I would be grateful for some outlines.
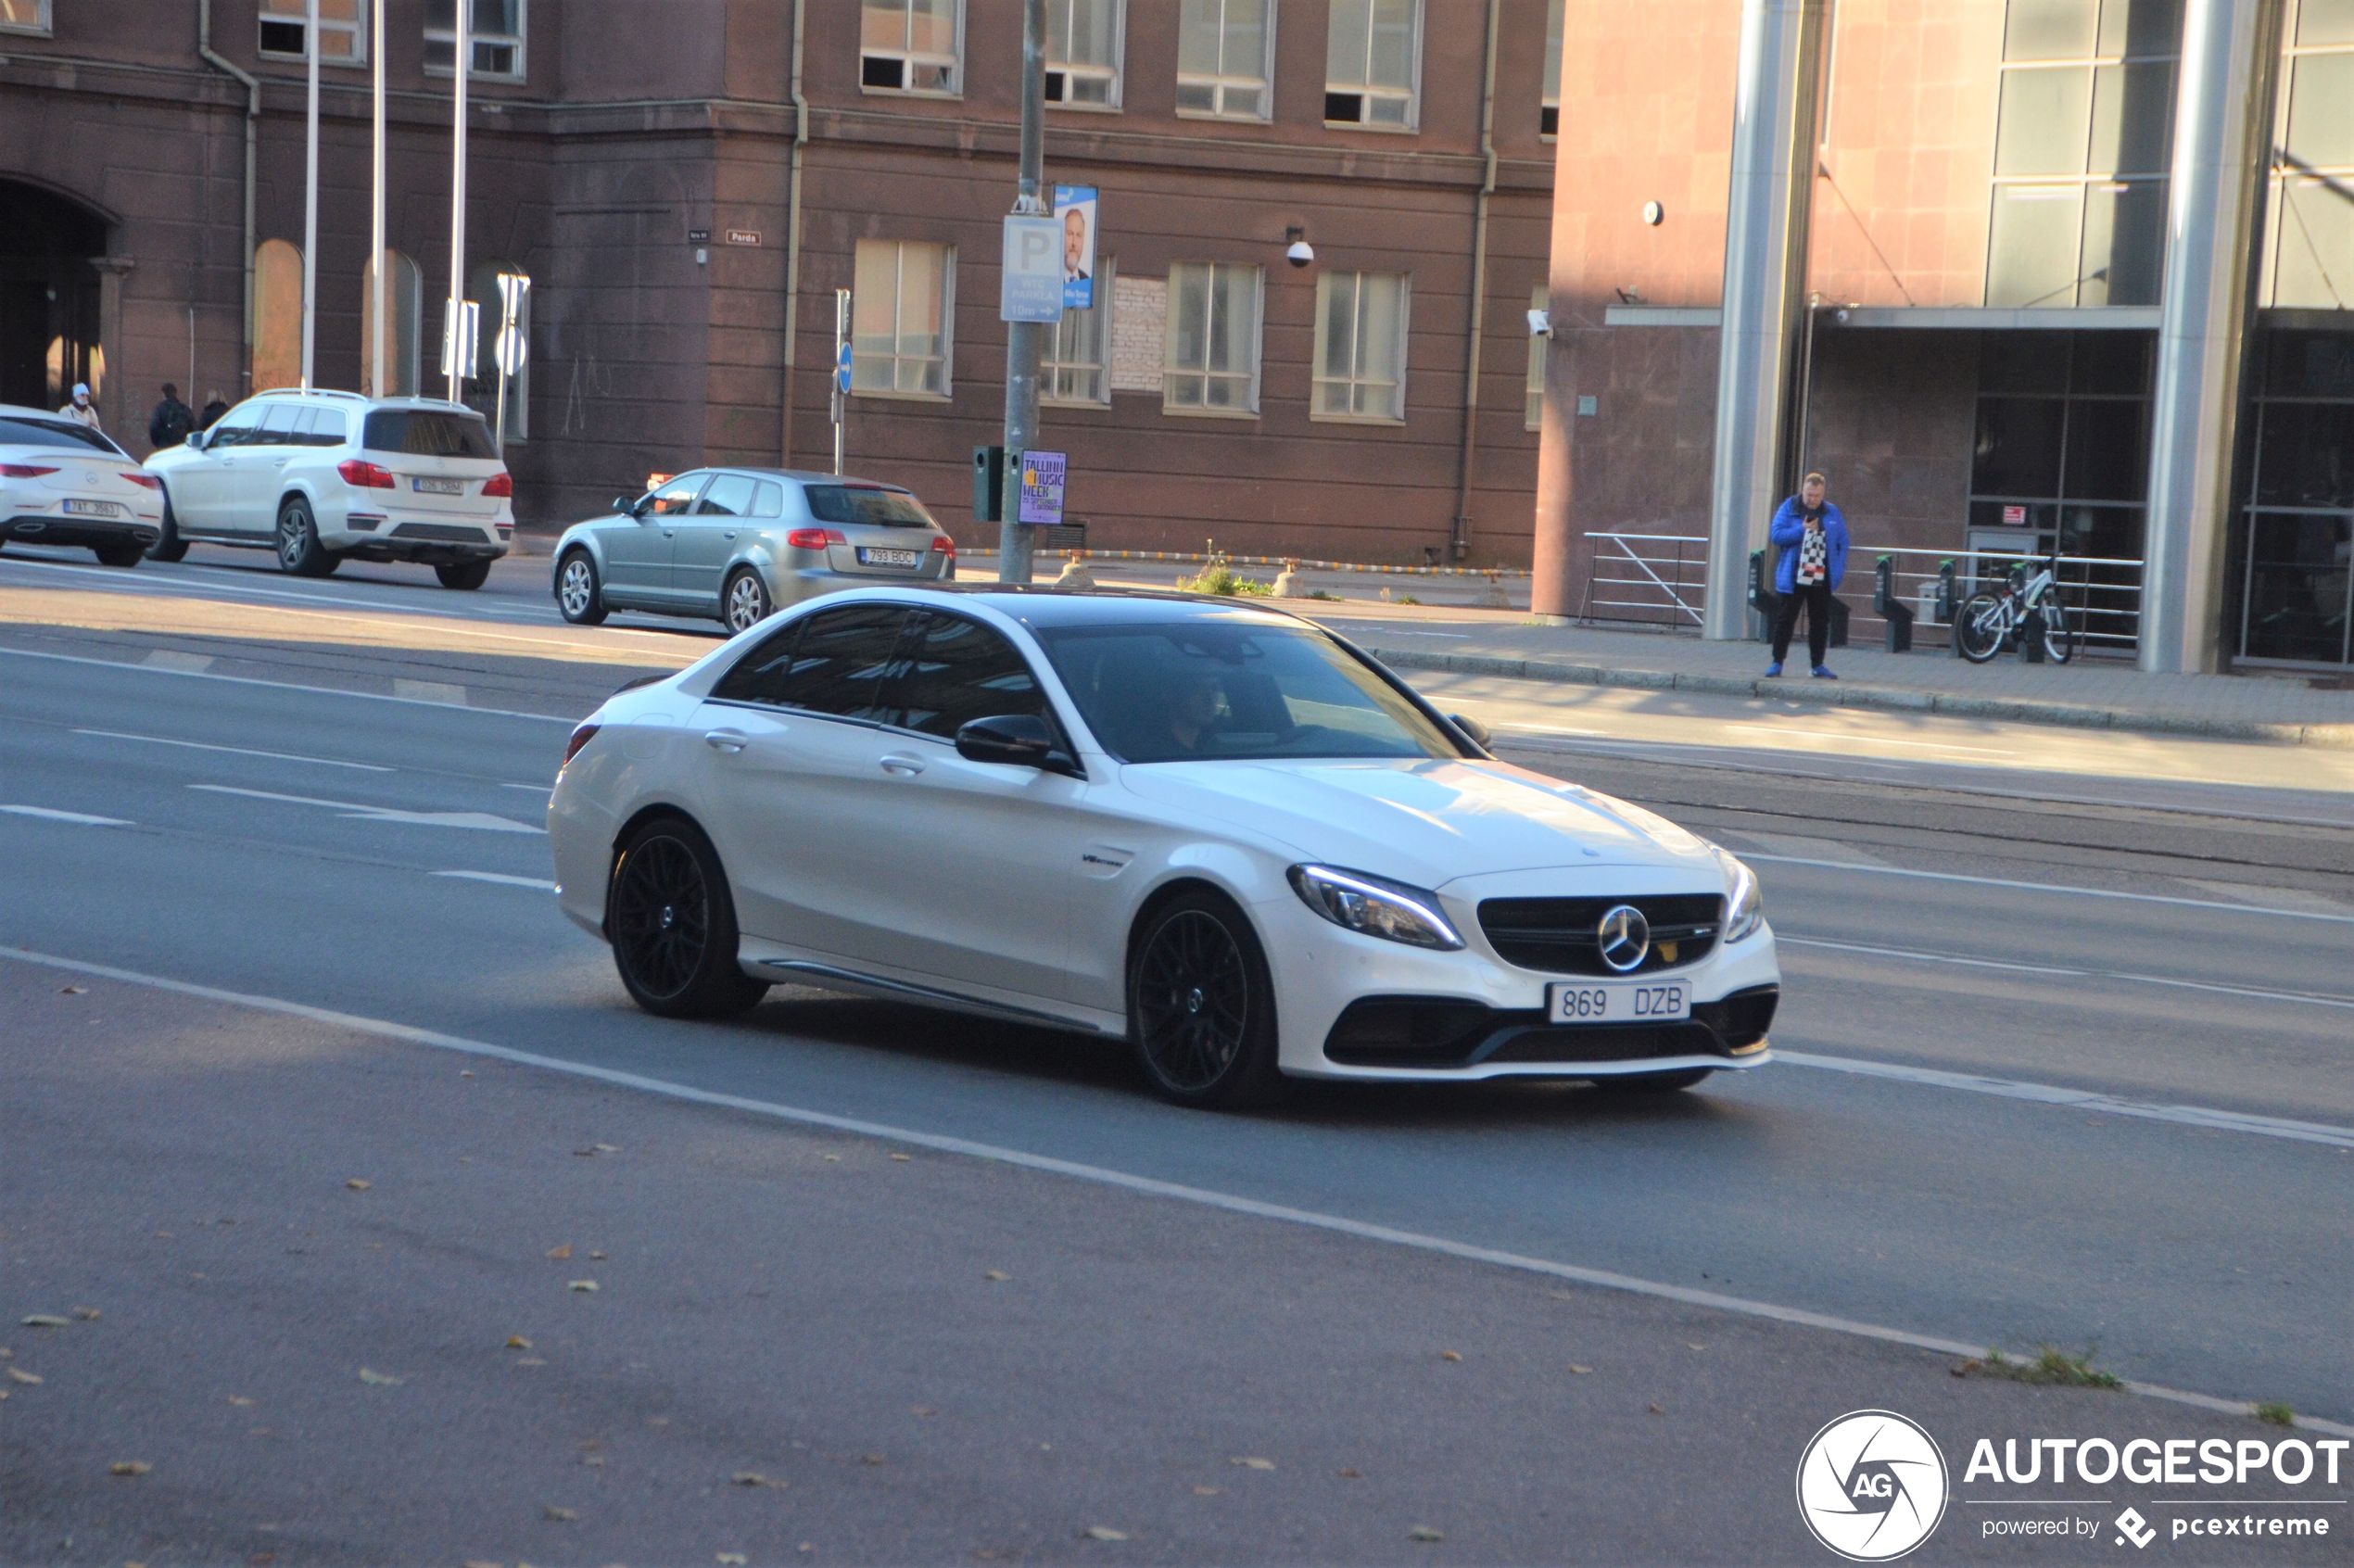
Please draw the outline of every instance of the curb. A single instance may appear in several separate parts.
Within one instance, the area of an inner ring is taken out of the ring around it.
[[[1809,683],[1452,654],[1369,647],[1366,651],[1394,668],[1477,675],[1554,683],[1705,693],[2065,727],[2354,749],[2354,724],[2296,724],[2141,712],[2026,699],[1968,697],[1850,683]]]

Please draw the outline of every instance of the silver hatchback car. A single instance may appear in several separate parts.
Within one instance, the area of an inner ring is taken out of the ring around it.
[[[869,480],[778,469],[720,468],[681,474],[634,499],[617,499],[612,514],[575,525],[563,534],[554,550],[553,593],[566,621],[595,626],[616,609],[717,619],[732,632],[744,630],[778,608],[833,591],[887,582],[954,580],[955,543],[909,490]]]

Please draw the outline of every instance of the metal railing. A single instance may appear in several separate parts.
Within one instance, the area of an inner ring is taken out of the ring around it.
[[[1578,620],[1643,624],[1695,632],[1701,625],[1707,598],[1705,536],[1588,532],[1588,573]],[[1886,619],[1877,608],[1874,569],[1881,556],[1891,560],[1891,597],[1913,611],[1916,641],[1950,627],[1940,616],[1944,565],[1954,567],[1955,608],[1977,591],[2001,591],[2017,565],[2031,577],[2052,558],[2028,550],[1944,550],[1853,546],[1840,598],[1850,606],[1850,643],[1881,640]],[[2057,569],[2060,601],[2074,614],[2086,651],[2131,654],[2137,640],[2144,566],[2139,559],[2061,555]]]

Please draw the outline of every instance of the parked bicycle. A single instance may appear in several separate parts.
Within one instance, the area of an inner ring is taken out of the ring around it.
[[[1991,662],[2025,631],[2031,613],[2039,613],[2044,656],[2057,664],[2070,661],[2079,639],[2078,617],[2062,602],[2057,573],[2057,549],[2030,577],[2025,562],[2013,565],[2003,591],[1979,591],[1967,600],[1957,613],[1954,635],[1963,658],[1977,664]]]

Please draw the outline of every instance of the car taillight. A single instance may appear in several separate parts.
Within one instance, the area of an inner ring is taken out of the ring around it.
[[[576,727],[570,737],[559,772],[572,761],[590,739],[599,732],[601,726],[591,723],[584,723]]]
[[[791,549],[822,550],[831,545],[842,545],[847,543],[846,536],[837,529],[827,527],[791,529],[787,536],[787,543]]]
[[[357,487],[396,488],[396,482],[390,472],[380,465],[357,458],[345,461],[338,464],[337,472],[348,484]]]
[[[504,471],[486,482],[482,493],[486,498],[511,498],[513,494],[512,475]]]
[[[55,467],[28,464],[7,463],[0,465],[0,476],[29,479],[47,475],[57,472]]]
[[[946,553],[952,556],[956,554],[956,546],[952,538],[945,535],[934,536],[930,547],[930,550]]]
[[[120,476],[148,490],[161,490],[160,481],[152,475],[139,472],[122,471]]]

